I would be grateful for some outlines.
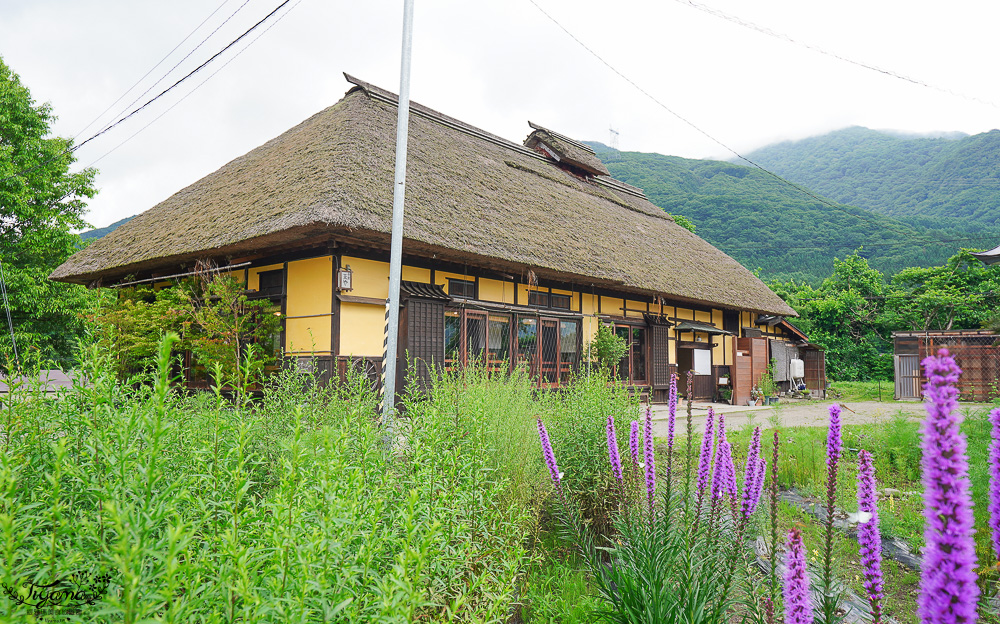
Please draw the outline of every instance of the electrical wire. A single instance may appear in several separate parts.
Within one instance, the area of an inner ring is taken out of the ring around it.
[[[888,226],[874,219],[850,212],[837,204],[794,183],[769,170],[748,158],[669,107],[607,61],[542,8],[536,0],[528,0],[533,6],[574,41],[615,74],[670,114],[682,122],[746,163],[806,196],[811,198],[833,209],[844,213],[880,228],[890,229],[907,236],[913,236],[916,243],[931,243],[938,242],[933,239],[918,238],[920,233],[914,230],[906,231]]]
[[[265,29],[238,51],[221,66],[181,98],[165,110],[134,133],[100,156],[88,164],[87,168],[91,167],[130,141],[172,110],[224,69],[232,62],[277,24],[300,4],[303,0],[297,0],[285,13],[280,16]]]
[[[12,343],[15,366],[20,370],[19,358],[16,344],[16,340],[6,286],[6,282],[1,259],[0,261],[0,293],[5,309]]]
[[[245,0],[242,4],[210,33],[162,76],[156,82],[151,85],[141,94],[119,112],[114,118],[120,117],[164,80],[176,69],[213,36],[248,4],[250,0]]]
[[[88,143],[101,136],[146,108],[154,102],[187,80],[221,55],[257,28],[290,2],[292,0],[285,0],[263,18],[204,62],[156,96],[152,98],[124,117],[107,126],[103,129],[82,142],[71,147],[66,148],[47,160],[1,179],[0,182],[4,182],[31,172],[81,148]]]
[[[74,140],[92,126],[139,85],[144,80],[174,53],[210,19],[224,6],[231,0],[223,0],[223,2],[169,52],[130,87],[124,92],[103,111],[82,129],[73,136]],[[158,84],[170,73],[169,71],[154,84]]]
[[[797,40],[787,35],[727,13],[715,8],[690,0],[676,0],[674,1],[759,33],[785,41],[823,55],[878,73],[903,81],[964,99],[996,108],[1000,108],[998,103],[928,83],[922,80],[869,63],[856,60],[830,51],[818,46]]]

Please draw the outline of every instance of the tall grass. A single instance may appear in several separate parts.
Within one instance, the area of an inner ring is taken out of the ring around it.
[[[171,390],[169,344],[163,344],[154,383],[134,389],[116,385],[97,352],[85,354],[87,382],[60,400],[47,400],[39,393],[25,392],[8,400],[0,415],[0,582],[13,591],[0,593],[0,613],[14,621],[33,622],[50,612],[32,607],[31,588],[61,580],[110,578],[91,604],[51,607],[68,622],[312,622],[502,621],[517,595],[531,523],[528,507],[520,504],[531,478],[516,476],[512,461],[498,462],[491,435],[479,434],[475,392],[411,403],[408,436],[388,447],[375,422],[376,399],[361,383],[324,392],[307,378],[289,372],[269,387],[257,405],[228,403],[219,392],[186,398]],[[514,384],[492,397],[526,401]]]

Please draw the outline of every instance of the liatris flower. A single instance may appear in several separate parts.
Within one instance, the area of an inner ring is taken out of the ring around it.
[[[731,444],[724,440],[720,442],[716,452],[716,458],[714,472],[711,487],[711,498],[713,502],[722,499],[728,491],[729,480],[733,478],[727,471],[733,467],[731,449]],[[725,461],[728,456],[729,462]]]
[[[748,453],[745,467],[744,478],[744,485],[741,509],[741,515],[745,522],[752,514],[752,509],[756,508],[756,503],[753,498],[756,487],[754,484],[756,476],[759,470],[760,440],[761,432],[760,427],[755,427],[751,440],[748,446]]]
[[[989,459],[990,465],[990,500],[988,508],[995,556],[1000,560],[1000,408],[991,411],[989,416],[992,427]]]
[[[763,602],[765,610],[765,620],[766,624],[775,624],[774,609],[774,605],[772,601],[769,597],[764,597]]]
[[[754,474],[754,479],[752,488],[749,499],[746,519],[753,515],[758,507],[761,498],[766,477],[767,462],[762,458],[758,458],[758,467]]]
[[[787,568],[784,579],[784,588],[783,592],[785,607],[785,624],[812,624],[814,620],[810,600],[810,593],[805,550],[801,534],[798,528],[794,528],[790,531],[787,547],[786,564]]]
[[[668,428],[667,443],[668,453],[673,449],[675,426],[677,399],[677,378],[676,374],[671,374],[668,397]]]
[[[639,421],[633,420],[630,427],[630,437],[629,444],[631,457],[634,465],[638,467],[640,463],[639,454]]]
[[[838,404],[832,404],[829,409],[830,416],[827,443],[827,459],[828,475],[832,474],[835,476],[842,448],[840,415],[842,410]]]
[[[711,499],[714,501],[723,498],[724,482],[726,478],[725,468],[721,460],[723,449],[723,445],[727,442],[725,430],[725,419],[724,414],[720,414],[718,421],[718,428],[716,436],[715,445],[716,450],[715,454],[716,458],[713,471],[710,492]]]
[[[652,413],[651,406],[647,405],[645,417],[644,440],[644,455],[646,483],[651,514],[653,510],[653,503],[656,486],[656,475],[654,449],[652,427]]]
[[[881,567],[881,540],[878,523],[874,468],[871,454],[866,450],[860,450],[858,457],[858,506],[862,521],[858,524],[857,535],[860,548],[860,557],[863,569],[864,584],[872,610],[873,624],[879,624],[881,620],[881,604],[883,596],[883,577]]]
[[[539,435],[543,451],[544,458],[550,473],[553,482],[557,490],[561,492],[561,474],[559,471],[551,444],[547,431],[541,419],[537,418],[537,423]]]
[[[833,558],[833,528],[836,499],[836,489],[838,466],[842,448],[840,415],[841,409],[839,405],[835,404],[830,406],[829,411],[830,416],[827,443],[827,491],[824,550],[823,559],[823,594],[821,610],[828,621],[832,618],[838,607],[840,597],[839,593],[833,590],[834,585],[832,568]]]
[[[772,552],[776,552],[777,548],[778,530],[778,524],[777,520],[778,512],[778,472],[779,450],[779,431],[774,429],[773,436],[773,451],[771,469],[771,496],[770,500],[771,541]],[[770,557],[770,600],[773,605],[777,600],[777,557]]]
[[[936,357],[925,358],[922,363],[928,380],[924,387],[928,414],[922,429],[923,471],[925,530],[925,547],[922,565],[918,613],[923,623],[974,623],[977,619],[976,607],[980,592],[977,582],[973,516],[965,437],[959,432],[963,417],[957,409],[957,391],[955,387],[961,372],[946,349],[940,349]]]
[[[613,416],[609,415],[607,421],[607,439],[609,458],[612,467],[613,473],[620,484],[623,480],[622,469],[617,440]]]
[[[699,510],[702,496],[709,483],[709,477],[711,469],[714,441],[713,433],[714,423],[714,412],[711,406],[708,410],[699,458],[697,481],[698,503]]]

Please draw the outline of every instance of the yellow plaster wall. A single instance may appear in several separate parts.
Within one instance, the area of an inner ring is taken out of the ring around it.
[[[510,282],[484,278],[480,278],[478,295],[480,300],[498,302],[509,304],[513,304],[516,285]]]
[[[285,330],[286,331],[286,353],[304,353],[327,354],[331,352],[331,323],[333,272],[333,259],[330,255],[324,257],[293,261],[288,263]]]
[[[623,312],[622,308],[624,303],[622,299],[611,297],[601,296],[601,314],[615,316],[623,316]]]
[[[352,273],[352,281],[353,289],[342,294],[353,296],[369,297],[386,299],[388,294],[389,263],[353,257],[343,256],[341,260],[342,267],[350,266]]]
[[[430,283],[430,269],[409,266],[403,265],[401,272],[401,280],[423,283],[427,284]]]
[[[626,316],[633,318],[642,318],[647,310],[647,306],[646,302],[643,302],[631,300],[626,300]]]
[[[385,306],[342,302],[340,307],[341,313],[340,327],[341,331],[340,342],[340,355],[379,357],[383,356],[383,348],[385,317]]]
[[[259,273],[274,270],[284,269],[284,264],[275,264],[259,267],[248,268],[247,289],[255,291],[259,289]]]

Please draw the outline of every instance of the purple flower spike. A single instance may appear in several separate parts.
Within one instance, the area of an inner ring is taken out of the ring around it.
[[[712,460],[714,441],[713,431],[714,423],[714,410],[710,407],[707,415],[699,459],[697,481],[697,490],[700,501],[705,490],[708,486]]]
[[[637,466],[640,464],[639,453],[639,425],[638,421],[634,420],[631,423],[629,444],[631,457],[634,465]]]
[[[990,500],[988,508],[990,516],[990,525],[995,556],[1000,560],[1000,408],[991,411],[989,417],[992,425],[989,457],[990,467]]]
[[[973,623],[977,621],[976,607],[980,592],[977,582],[973,516],[965,437],[959,432],[963,417],[957,410],[957,384],[961,371],[946,349],[940,349],[937,356],[925,358],[922,362],[928,382],[924,386],[928,416],[922,428],[923,473],[925,528],[925,549],[922,565],[918,614],[924,623]]]
[[[762,494],[765,481],[767,462],[762,458],[758,458],[758,467],[754,474],[754,479],[748,503],[747,514],[746,519],[753,515],[758,507]]]
[[[731,444],[727,441],[721,441],[716,452],[716,459],[714,472],[711,487],[711,498],[714,500],[720,500],[724,497],[728,490],[728,482],[731,477],[728,473],[726,458],[729,457],[728,466],[732,466]]]
[[[667,443],[668,453],[672,450],[674,441],[675,421],[676,417],[677,397],[677,378],[676,374],[671,374],[670,381],[668,399],[668,428]]]
[[[539,417],[537,424],[545,461],[548,467],[553,482],[557,490],[561,491],[561,474],[559,471],[551,444],[547,431],[541,419]]]
[[[718,500],[729,494],[731,500],[735,500],[736,493],[735,478],[735,468],[732,456],[732,448],[726,437],[724,415],[720,414],[719,418],[715,457],[715,464],[711,490],[711,499]]]
[[[871,454],[866,450],[860,450],[858,456],[858,505],[861,518],[857,530],[857,536],[860,548],[860,555],[863,571],[865,589],[872,609],[873,624],[880,624],[883,593],[883,576],[881,568],[881,540],[878,521],[874,467]]]
[[[652,427],[652,413],[651,406],[647,406],[645,417],[644,440],[644,455],[646,483],[650,509],[652,511],[656,485],[656,474]]]
[[[787,569],[784,579],[783,593],[785,605],[785,624],[812,624],[814,620],[810,600],[810,594],[805,549],[799,529],[794,528],[790,531],[787,547],[786,563]]]
[[[623,481],[622,469],[617,440],[613,416],[609,415],[607,421],[607,440],[610,463],[611,463],[613,474],[619,482]]]
[[[760,427],[755,427],[752,438],[748,446],[748,453],[745,467],[743,493],[741,508],[741,514],[744,519],[749,518],[756,506],[754,499],[754,493],[756,489],[755,480],[760,468],[759,465],[761,441],[761,434]]]
[[[840,415],[841,413],[841,407],[836,404],[832,404],[829,409],[830,418],[829,423],[827,446],[827,460],[828,474],[831,470],[835,475],[842,448]]]

